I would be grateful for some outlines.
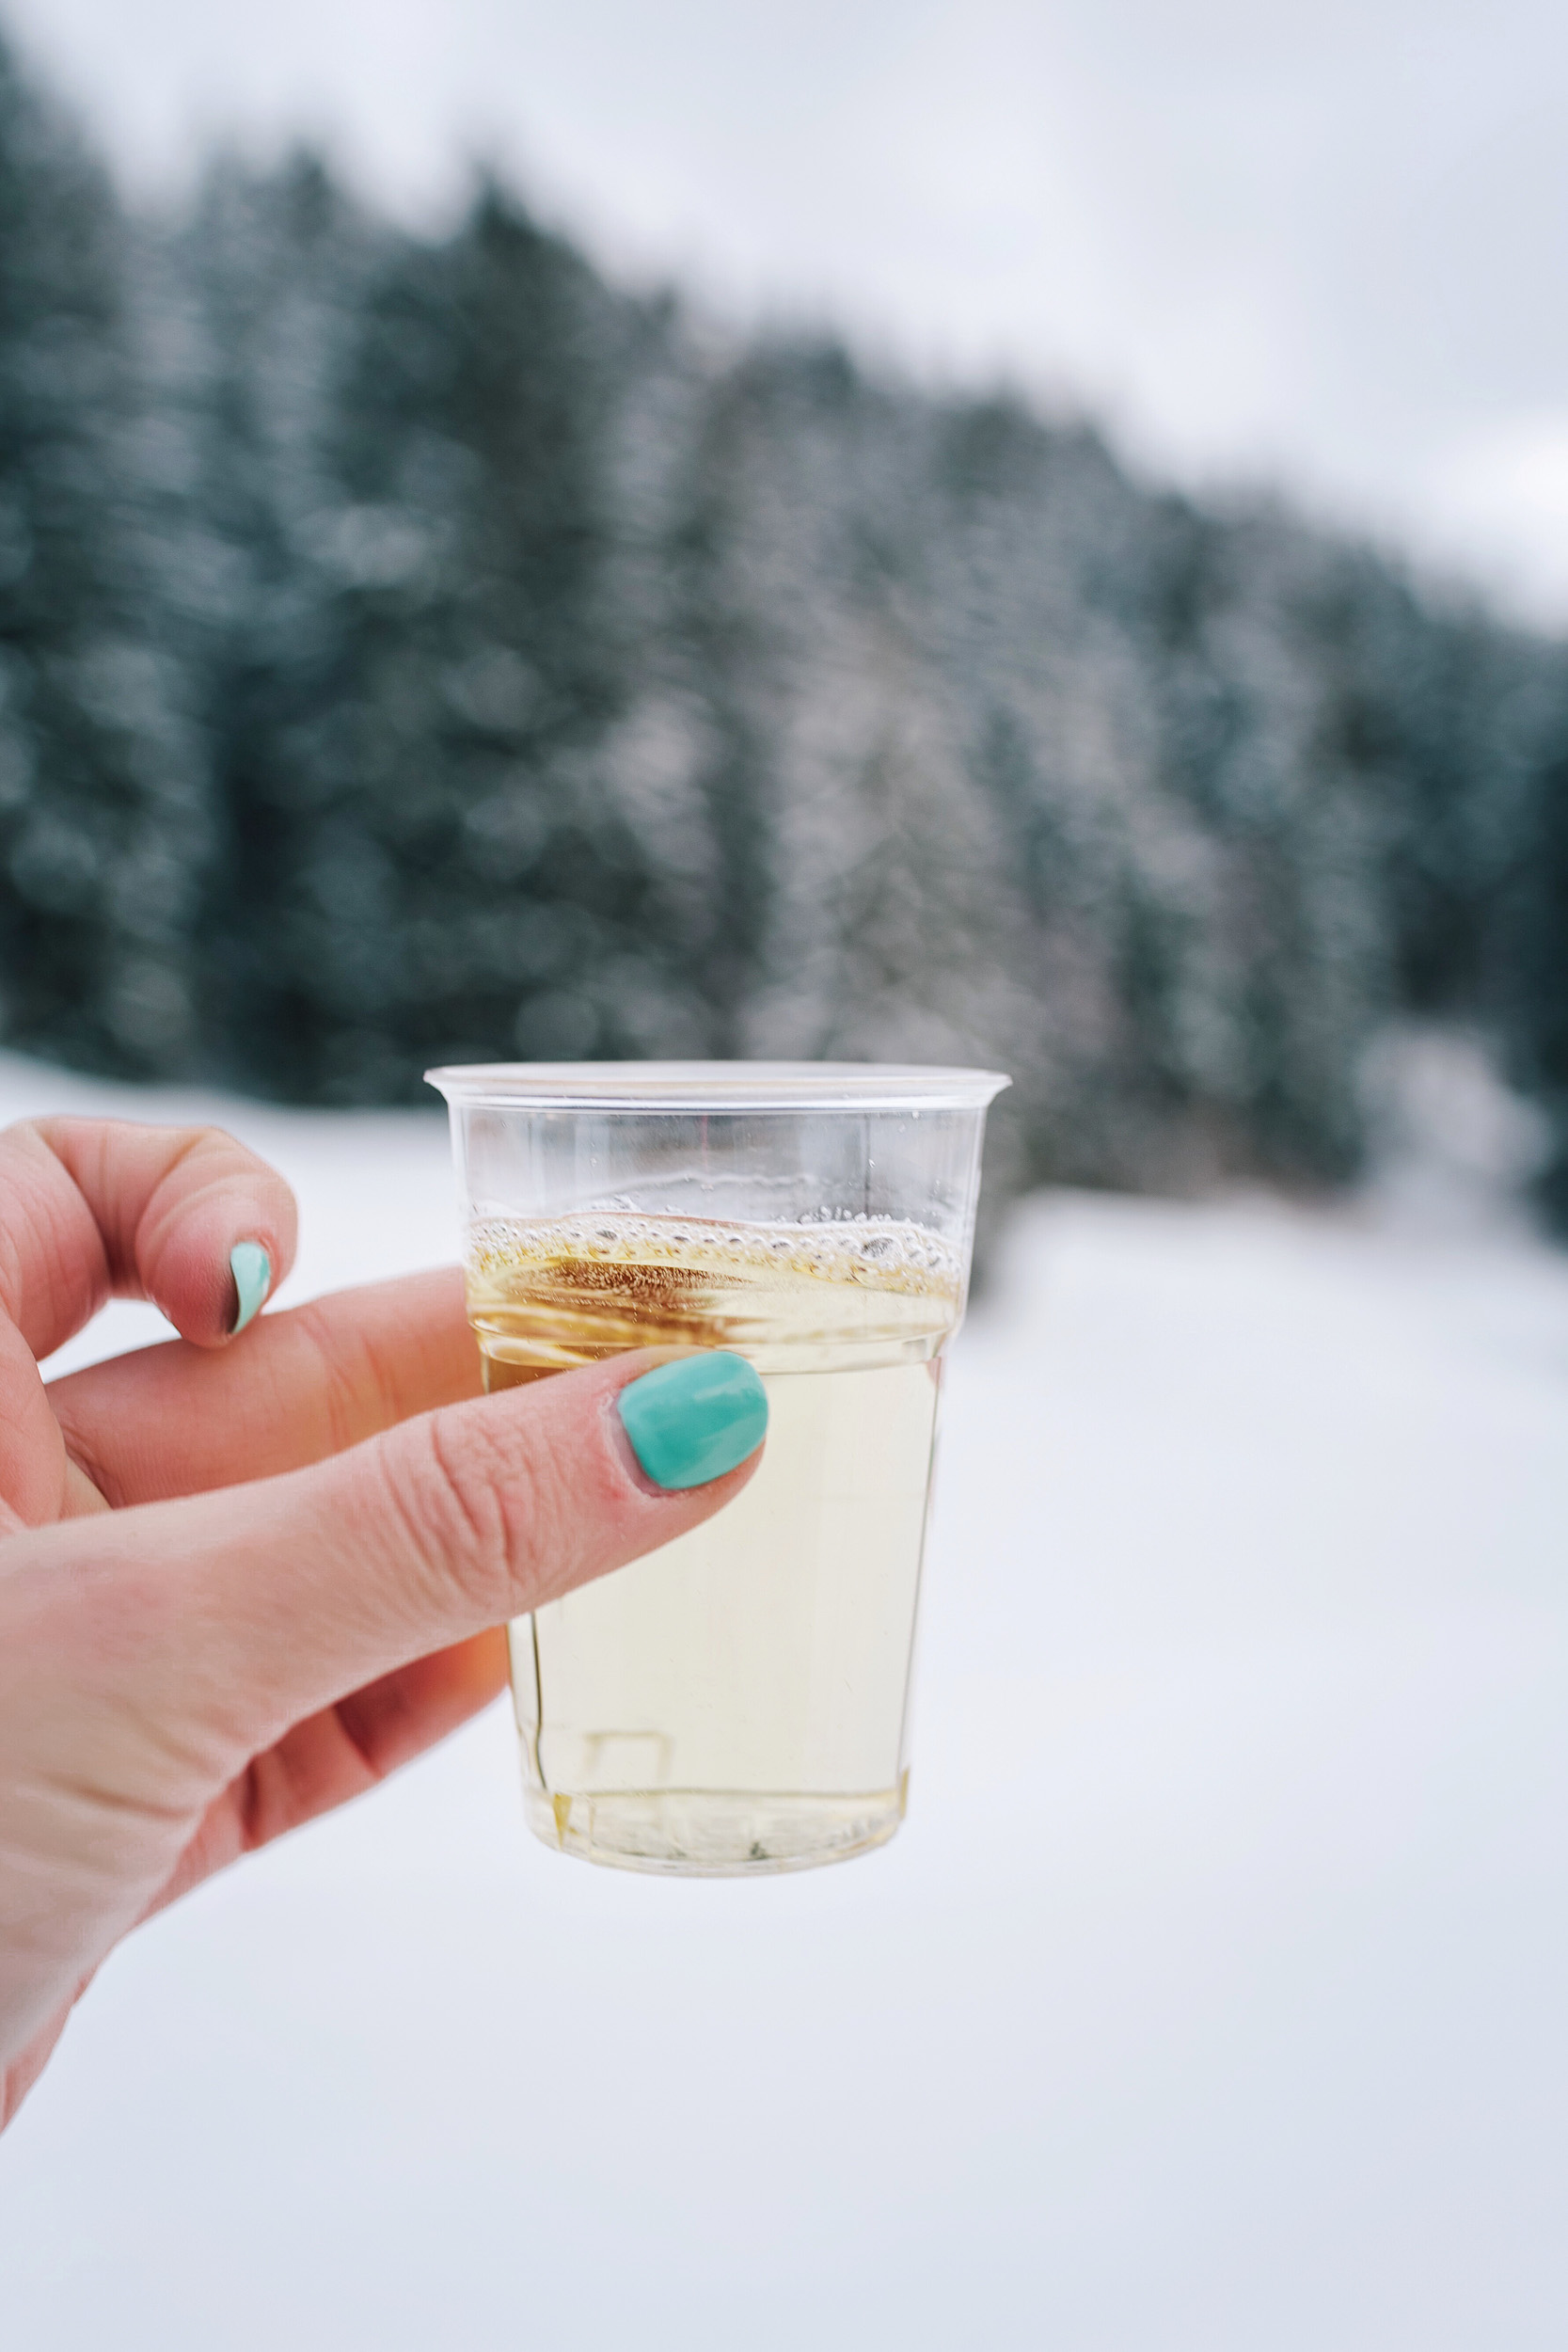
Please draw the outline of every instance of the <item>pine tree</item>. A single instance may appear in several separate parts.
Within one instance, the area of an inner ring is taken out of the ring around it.
[[[127,311],[127,249],[115,199],[70,123],[31,92],[0,45],[0,971],[6,1032],[12,1041],[93,1067],[146,1073],[188,1068],[200,1048],[189,950],[189,922],[207,848],[205,769],[185,677],[160,632],[139,504],[138,404]]]
[[[247,1065],[264,1083],[336,1101],[410,1098],[432,1057],[578,1055],[623,1047],[616,965],[638,946],[648,882],[643,857],[594,764],[623,703],[622,660],[608,582],[606,410],[616,307],[578,261],[490,186],[455,237],[438,247],[384,238],[372,264],[347,278],[333,331],[314,336],[308,459],[292,461],[293,512],[280,532],[274,500],[277,660],[241,672],[225,692],[232,727],[222,772],[232,859],[210,928],[244,962],[237,1025]],[[343,241],[341,224],[321,228],[319,202],[307,231],[325,244],[325,275]]]
[[[1568,675],[1560,678],[1548,750],[1536,770],[1514,886],[1509,895],[1509,956],[1504,979],[1513,1073],[1541,1104],[1548,1121],[1547,1150],[1538,1177],[1541,1202],[1560,1232],[1568,1233]]]
[[[10,1038],[99,1067],[218,1075],[301,1100],[414,1101],[432,1058],[720,1053],[974,1058],[1013,1071],[991,1162],[1005,1187],[1040,1180],[1196,1186],[1228,1170],[1333,1183],[1357,1165],[1365,1049],[1389,1016],[1412,1010],[1487,1029],[1556,1122],[1547,1192],[1567,1219],[1568,650],[1425,590],[1395,563],[1263,504],[1196,504],[1136,482],[1091,428],[1006,397],[941,399],[869,374],[832,342],[702,334],[673,299],[622,295],[495,184],[446,239],[413,238],[365,214],[309,156],[261,176],[220,161],[182,219],[127,222],[78,139],[0,56],[0,987]]]

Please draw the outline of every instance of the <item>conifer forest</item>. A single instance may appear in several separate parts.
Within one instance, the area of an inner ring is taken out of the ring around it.
[[[716,334],[677,298],[621,291],[500,184],[481,183],[453,232],[422,239],[371,215],[310,155],[264,171],[219,157],[177,213],[131,212],[71,120],[0,54],[0,1035],[15,1049],[127,1077],[203,1080],[303,1104],[412,1103],[436,1059],[750,1056],[978,1062],[1012,1072],[987,1160],[998,1195],[1037,1181],[1181,1189],[1234,1175],[1316,1185],[1351,1177],[1363,1146],[1365,1051],[1390,1018],[1429,1016],[1475,1030],[1551,1123],[1543,1197],[1568,1222],[1568,650],[1262,497],[1200,503],[1134,477],[1088,422],[1047,420],[1016,397],[938,394],[816,339]]]

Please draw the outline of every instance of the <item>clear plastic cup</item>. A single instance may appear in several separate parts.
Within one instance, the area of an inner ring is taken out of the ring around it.
[[[649,1344],[728,1347],[751,1359],[769,1392],[769,1428],[763,1462],[747,1489],[706,1526],[511,1625],[511,1652],[530,1825],[558,1850],[636,1869],[720,1876],[802,1867],[864,1851],[893,1836],[907,1806],[909,1692],[942,1356],[965,1307],[986,1106],[1007,1079],[986,1072],[846,1064],[637,1064],[453,1067],[427,1073],[448,1100],[467,1216],[467,1310],[492,1391]]]

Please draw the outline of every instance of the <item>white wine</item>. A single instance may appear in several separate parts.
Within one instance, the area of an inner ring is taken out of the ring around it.
[[[562,1850],[633,1867],[721,1874],[796,1867],[854,1853],[893,1836],[907,1790],[906,1717],[942,1346],[958,1317],[962,1285],[957,1254],[925,1228],[883,1218],[765,1226],[609,1212],[547,1221],[493,1221],[474,1229],[467,1260],[468,1303],[492,1390],[646,1344],[722,1345],[745,1354],[766,1379],[770,1421],[764,1461],[747,1489],[712,1522],[512,1626],[513,1679],[532,1826]]]

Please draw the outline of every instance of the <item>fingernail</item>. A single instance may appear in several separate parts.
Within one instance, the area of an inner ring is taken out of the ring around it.
[[[260,1310],[268,1294],[272,1277],[271,1257],[262,1246],[253,1241],[241,1241],[230,1250],[230,1262],[237,1298],[237,1313],[231,1327],[231,1336],[243,1331]]]
[[[643,1472],[657,1486],[680,1491],[708,1483],[742,1463],[762,1441],[768,1427],[768,1401],[761,1378],[745,1359],[728,1351],[709,1351],[667,1363],[627,1384],[619,1393],[617,1405],[626,1432]]]

